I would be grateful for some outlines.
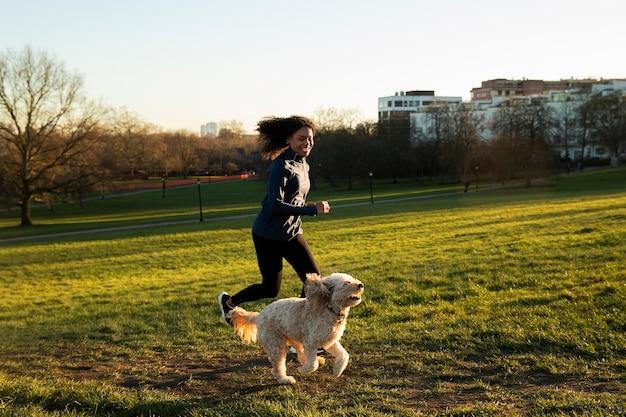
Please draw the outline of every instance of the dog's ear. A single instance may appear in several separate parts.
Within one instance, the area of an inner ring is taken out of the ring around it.
[[[320,275],[316,274],[306,274],[307,279],[305,287],[305,294],[307,298],[322,300],[326,300],[330,298],[331,294],[331,288],[321,279]]]
[[[305,275],[306,279],[306,283],[307,285],[311,283],[311,284],[315,282],[315,281],[319,281],[321,278],[319,274],[315,273],[308,273]]]

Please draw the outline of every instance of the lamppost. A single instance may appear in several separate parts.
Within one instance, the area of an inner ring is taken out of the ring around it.
[[[162,199],[165,199],[166,181],[165,176],[162,176],[161,180],[162,184]]]
[[[203,212],[202,207],[201,188],[201,184],[199,176],[197,179],[198,191],[199,212],[200,218],[200,222],[203,222]]]
[[[371,204],[374,204],[373,193],[373,172],[371,171],[369,172],[370,186],[370,196]]]
[[[476,185],[475,187],[477,191],[479,184],[479,166],[477,165],[475,166],[476,180]]]

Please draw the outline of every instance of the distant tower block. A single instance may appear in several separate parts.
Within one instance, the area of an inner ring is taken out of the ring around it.
[[[218,124],[214,122],[208,122],[205,124],[201,125],[201,136],[205,137],[206,136],[217,136],[218,130]]]

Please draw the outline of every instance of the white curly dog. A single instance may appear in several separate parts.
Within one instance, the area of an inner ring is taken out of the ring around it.
[[[323,278],[316,274],[307,274],[305,289],[306,298],[287,298],[272,302],[259,313],[246,311],[238,306],[228,313],[236,332],[245,343],[259,342],[268,356],[273,368],[272,373],[280,384],[294,384],[296,379],[287,375],[286,358],[289,346],[294,346],[301,366],[298,370],[303,373],[312,373],[325,363],[324,358],[317,356],[317,350],[321,347],[334,357],[333,375],[339,377],[348,365],[349,355],[339,342],[344,332],[349,309],[360,303],[364,287],[363,283],[347,274],[335,273]]]

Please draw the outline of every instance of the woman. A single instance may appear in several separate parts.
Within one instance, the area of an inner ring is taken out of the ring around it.
[[[287,259],[304,284],[307,273],[320,273],[302,233],[301,222],[301,215],[311,215],[326,214],[330,212],[330,205],[325,201],[306,205],[306,198],[310,185],[306,158],[310,153],[314,144],[313,138],[316,130],[314,123],[305,117],[293,116],[285,118],[272,117],[264,119],[258,123],[263,159],[273,159],[267,171],[267,186],[261,209],[256,218],[252,228],[252,235],[262,279],[261,283],[251,285],[231,297],[224,291],[218,297],[222,317],[228,325],[232,325],[227,313],[239,304],[264,298],[275,298],[279,293],[282,277],[282,258]]]

